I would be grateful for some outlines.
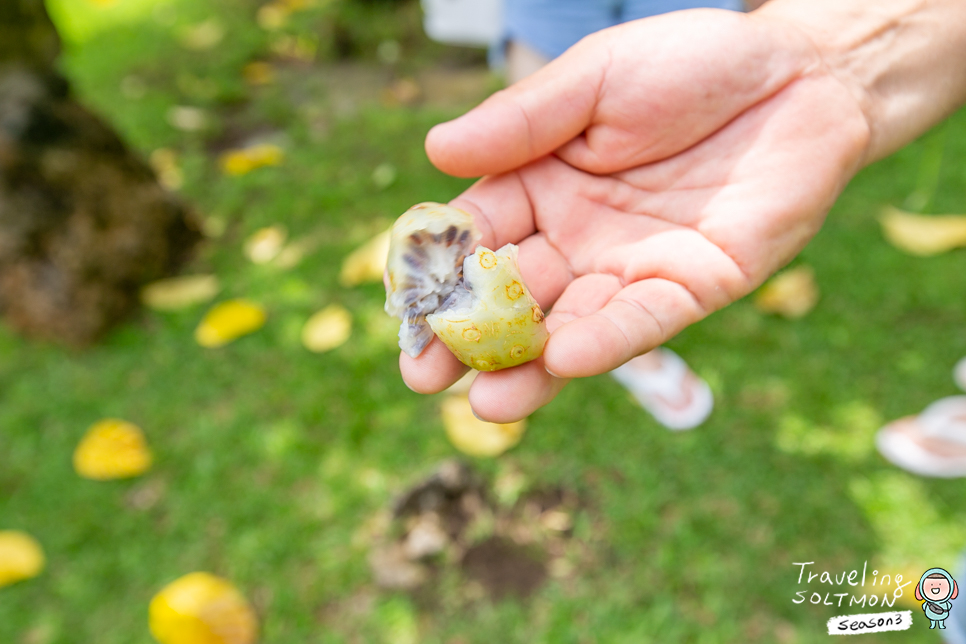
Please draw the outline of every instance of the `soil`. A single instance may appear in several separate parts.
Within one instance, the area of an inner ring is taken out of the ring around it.
[[[490,596],[498,600],[510,595],[520,598],[526,598],[538,589],[547,578],[547,569],[542,560],[532,549],[517,545],[511,541],[498,537],[492,537],[468,549],[464,555],[461,567],[466,576],[482,584]]]
[[[108,127],[70,97],[66,83],[55,75],[8,67],[0,76],[0,195],[0,310],[13,327],[29,336],[51,339],[78,346],[90,344],[137,307],[140,286],[174,272],[188,257],[200,235],[183,204],[159,186],[149,168],[132,154]]]

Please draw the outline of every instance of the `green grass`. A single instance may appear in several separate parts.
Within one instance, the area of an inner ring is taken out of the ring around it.
[[[0,529],[24,529],[42,541],[50,562],[42,577],[0,590],[0,642],[39,644],[150,642],[146,605],[160,586],[189,571],[206,570],[228,577],[256,604],[262,620],[262,641],[277,644],[313,642],[825,642],[824,621],[848,610],[794,604],[799,560],[833,572],[869,566],[913,575],[927,550],[928,564],[951,567],[966,542],[966,482],[917,479],[890,466],[876,454],[871,439],[882,422],[919,411],[938,397],[955,394],[949,370],[966,352],[966,252],[925,259],[908,258],[884,242],[875,219],[880,204],[900,204],[918,187],[936,185],[930,212],[966,211],[966,112],[932,135],[945,137],[938,179],[923,178],[922,160],[934,167],[937,146],[927,138],[862,172],[839,200],[823,230],[797,261],[813,266],[823,296],[817,310],[798,322],[763,316],[744,300],[685,331],[671,343],[715,388],[717,410],[698,431],[680,434],[661,429],[605,376],[572,383],[555,402],[532,416],[523,444],[497,461],[478,463],[490,475],[515,467],[532,483],[574,487],[592,499],[577,525],[596,561],[569,581],[552,581],[527,602],[446,602],[430,612],[407,595],[379,592],[372,585],[359,528],[403,487],[455,452],[443,435],[436,398],[413,395],[399,380],[393,326],[383,317],[380,285],[344,290],[336,279],[343,257],[415,201],[451,199],[469,184],[434,171],[421,149],[426,130],[459,110],[361,103],[348,110],[325,82],[329,64],[284,68],[277,85],[252,91],[239,78],[245,62],[268,57],[268,37],[254,25],[255,4],[204,0],[100,22],[91,9],[76,9],[78,26],[64,63],[78,93],[144,154],[164,145],[182,152],[187,180],[182,191],[202,215],[227,221],[227,233],[206,245],[191,270],[216,272],[225,284],[221,297],[246,296],[267,306],[266,328],[220,350],[202,350],[191,338],[204,307],[168,314],[145,312],[86,353],[23,341],[0,327]],[[157,459],[152,471],[137,480],[105,483],[80,480],[71,469],[71,452],[88,425],[103,417],[123,417],[143,427]],[[337,13],[357,35],[372,32],[404,42],[403,73],[412,73],[441,52],[393,24],[393,14],[412,27],[413,9],[351,8],[324,3],[293,26],[293,33],[331,27]],[[232,128],[270,131],[287,146],[285,165],[234,178],[222,177],[204,141]],[[294,236],[319,234],[322,245],[299,266],[287,271],[247,263],[240,244],[256,228],[282,222]],[[302,349],[297,333],[310,314],[335,301],[355,314],[352,341],[331,353],[316,356]],[[178,45],[177,30],[213,14],[228,28],[225,40],[208,53],[189,52]],[[174,104],[205,107],[216,119],[207,135],[179,133],[164,118]],[[917,609],[916,633],[866,637],[867,642],[931,641]],[[396,166],[399,179],[384,191],[375,189],[370,174],[382,162]],[[146,92],[140,99],[123,98],[122,79],[133,75],[144,81]],[[355,36],[353,46],[374,65],[373,37]]]

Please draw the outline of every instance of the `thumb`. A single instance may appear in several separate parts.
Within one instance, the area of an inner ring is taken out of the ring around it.
[[[435,126],[428,134],[425,145],[427,154],[432,163],[443,172],[460,177],[472,177],[509,171],[552,152],[584,131],[593,116],[608,61],[606,50],[599,41],[585,40],[531,76],[493,95],[468,113],[452,121]]]

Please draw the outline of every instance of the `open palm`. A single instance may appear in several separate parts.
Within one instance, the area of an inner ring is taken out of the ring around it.
[[[523,278],[543,308],[553,307],[547,321],[551,334],[542,360],[478,377],[469,396],[476,413],[487,420],[505,422],[523,417],[554,397],[569,378],[601,374],[663,343],[690,324],[750,292],[795,256],[819,229],[830,206],[861,163],[868,141],[868,126],[855,98],[829,71],[806,37],[783,23],[724,11],[697,9],[633,22],[592,35],[529,79],[495,95],[463,117],[433,129],[426,142],[431,160],[442,170],[460,176],[488,175],[451,203],[474,214],[488,248],[518,243]],[[417,392],[439,392],[466,370],[437,339],[417,360],[401,355],[402,377]]]

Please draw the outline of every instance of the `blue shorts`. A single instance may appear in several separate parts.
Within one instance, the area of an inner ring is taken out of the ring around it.
[[[629,21],[679,10],[698,8],[716,8],[743,11],[743,0],[506,0],[505,9],[506,40],[519,41],[551,59],[557,57],[584,37],[597,31]]]

